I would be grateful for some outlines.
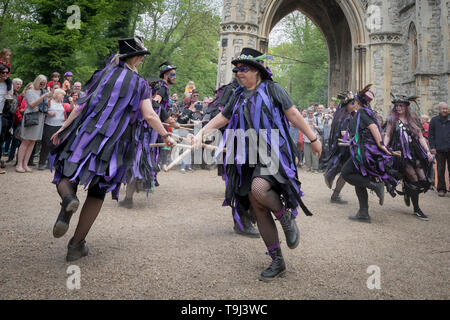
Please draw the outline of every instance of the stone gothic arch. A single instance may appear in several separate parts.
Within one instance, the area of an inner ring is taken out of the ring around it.
[[[327,44],[329,53],[329,97],[342,90],[347,89],[357,90],[355,89],[361,87],[370,79],[368,74],[370,59],[366,56],[368,36],[364,23],[364,12],[367,5],[363,0],[255,0],[224,0],[224,18],[222,24],[222,36],[219,66],[218,85],[222,85],[232,79],[230,63],[233,57],[242,47],[247,46],[255,48],[263,52],[267,52],[270,32],[277,23],[288,14],[296,10],[300,11],[308,17],[316,24],[323,34]]]
[[[378,111],[382,111],[386,115],[390,107],[390,92],[413,92],[420,97],[421,108],[431,114],[436,113],[436,107],[440,101],[448,101],[450,86],[450,1],[408,0],[223,0],[223,19],[221,25],[221,33],[220,52],[217,84],[221,85],[230,81],[232,77],[231,59],[244,47],[251,47],[267,52],[269,33],[276,23],[292,11],[299,10],[313,21],[322,32],[327,42],[329,53],[329,96],[343,89],[356,90],[369,83],[373,83],[376,97],[372,105]],[[412,20],[414,24],[415,32],[409,29]],[[408,53],[407,47],[412,47],[413,51]],[[415,56],[417,60],[409,60]],[[410,42],[415,37],[417,41]],[[417,68],[412,68],[413,63]]]

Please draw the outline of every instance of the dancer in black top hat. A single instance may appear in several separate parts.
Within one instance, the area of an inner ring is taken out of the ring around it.
[[[326,185],[331,189],[335,178],[341,171],[344,164],[350,157],[350,152],[349,148],[341,145],[341,141],[348,138],[349,125],[351,120],[356,113],[355,106],[352,102],[354,99],[353,93],[349,92],[345,92],[338,95],[340,102],[335,112],[330,130],[329,147],[328,157],[324,161],[326,168],[324,175]],[[331,197],[331,203],[346,204],[348,202],[340,198],[340,193],[346,183],[342,175],[339,175],[335,188]]]
[[[392,100],[393,106],[387,121],[386,132],[384,139],[384,144],[391,147],[392,149],[401,151],[401,156],[394,159],[394,168],[401,173],[403,182],[403,191],[399,193],[404,195],[404,199],[407,206],[409,206],[412,200],[414,213],[420,220],[428,220],[428,217],[424,214],[419,206],[419,194],[427,192],[431,186],[431,182],[429,177],[432,166],[433,157],[430,151],[426,141],[422,134],[421,124],[414,112],[410,110],[410,105],[412,101],[416,102],[417,97],[408,97],[400,95],[392,95]]]
[[[163,137],[166,144],[170,146],[176,144],[169,136],[152,107],[151,99],[151,91],[146,80],[139,75],[137,69],[149,52],[145,48],[141,38],[136,37],[119,40],[120,53],[108,60],[105,69],[96,71],[87,84],[86,96],[78,100],[75,109],[61,128],[52,137],[53,144],[57,145],[50,158],[50,164],[55,170],[54,182],[62,199],[61,210],[53,229],[53,235],[57,238],[62,237],[67,232],[72,214],[78,209],[79,203],[76,193],[78,184],[88,187],[88,195],[82,209],[76,230],[68,245],[66,261],[74,261],[88,254],[85,238],[99,213],[106,194],[111,191],[113,199],[118,200],[121,184],[126,182],[128,169],[138,164],[135,160],[136,151],[139,141],[135,132],[139,122],[142,118]]]
[[[258,227],[272,260],[271,264],[260,276],[260,280],[270,281],[285,273],[286,267],[282,254],[276,226],[271,213],[279,220],[285,234],[288,247],[294,249],[299,245],[299,232],[295,220],[298,205],[308,215],[312,215],[303,203],[295,160],[296,147],[289,135],[289,121],[302,131],[311,139],[314,151],[320,155],[322,149],[321,144],[307,124],[285,90],[278,84],[271,80],[271,71],[262,64],[267,57],[255,49],[244,48],[240,56],[231,62],[236,66],[233,70],[241,85],[221,113],[206,125],[193,139],[194,146],[201,146],[204,132],[228,126],[217,153],[223,152],[227,139],[237,140],[236,148],[226,147],[225,168],[226,187],[224,204],[235,208],[242,198],[248,199],[256,216]],[[259,142],[245,137],[242,131],[254,132],[259,139],[260,153],[256,150]],[[267,159],[268,149],[273,159]],[[236,212],[235,218],[239,222],[239,217]],[[249,154],[258,155],[253,157]]]
[[[351,157],[344,165],[342,169],[341,174],[345,181],[355,186],[355,190],[359,201],[359,212],[354,216],[350,216],[349,219],[364,222],[370,223],[371,221],[368,210],[368,197],[367,188],[374,191],[378,197],[381,206],[384,202],[384,185],[386,185],[388,192],[395,197],[395,188],[397,184],[398,177],[392,167],[393,163],[393,156],[391,152],[384,144],[381,137],[381,129],[375,114],[372,110],[370,103],[374,98],[374,94],[370,89],[371,85],[368,85],[356,94],[351,102],[356,107],[357,113],[350,122],[350,139],[345,142],[349,144]]]

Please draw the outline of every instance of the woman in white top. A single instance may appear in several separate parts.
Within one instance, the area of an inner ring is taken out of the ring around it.
[[[39,75],[34,81],[32,87],[23,94],[27,103],[27,107],[24,113],[24,118],[21,125],[21,137],[22,141],[18,153],[18,162],[15,170],[20,173],[29,172],[33,172],[28,166],[28,162],[32,153],[35,143],[42,139],[45,114],[39,111],[39,106],[48,103],[46,100],[53,95],[45,90],[47,82],[47,78],[43,75]],[[36,125],[28,126],[24,126],[27,114],[38,112],[38,122]]]
[[[38,170],[45,170],[45,164],[48,158],[49,153],[52,149],[53,145],[50,139],[56,131],[57,132],[61,127],[64,123],[65,119],[65,111],[66,109],[63,102],[66,92],[61,89],[54,90],[52,99],[50,100],[48,112],[45,119],[41,145],[40,157],[39,161]]]

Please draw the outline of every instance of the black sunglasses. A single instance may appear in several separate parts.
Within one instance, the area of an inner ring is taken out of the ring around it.
[[[10,72],[7,71],[3,71],[5,72],[1,72],[1,74],[8,74]]]
[[[232,72],[235,73],[241,72],[246,73],[250,70],[249,69],[248,67],[244,65],[244,66],[237,67],[233,68]]]

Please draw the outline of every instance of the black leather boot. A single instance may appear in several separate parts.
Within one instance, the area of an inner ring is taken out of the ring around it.
[[[233,228],[235,232],[236,233],[240,235],[249,237],[254,238],[259,238],[260,236],[259,230],[255,228],[255,227],[250,220],[246,215],[242,215],[241,217],[240,215],[241,222],[244,229],[245,230],[241,230],[239,226],[235,220],[234,221],[234,228]]]
[[[343,200],[340,196],[338,192],[334,191],[331,197],[330,201],[331,203],[340,204],[347,204],[348,202],[349,201]]]
[[[295,221],[295,219],[291,212],[291,211],[286,209],[286,210],[283,215],[279,218],[276,220],[279,220],[285,234],[287,246],[291,249],[293,249],[297,247],[299,243],[299,231]]]
[[[349,218],[350,220],[354,220],[362,222],[370,223],[371,221],[371,219],[368,212],[368,208],[360,208],[356,215],[354,216],[350,216]]]
[[[379,204],[382,205],[383,205],[384,201],[384,183],[382,182],[375,182],[371,181],[368,187],[369,189],[374,191],[379,199]]]
[[[330,179],[326,176],[328,175],[324,174],[324,179],[325,183],[329,189],[332,189],[332,181],[330,181]]]
[[[77,260],[83,257],[88,255],[89,250],[85,240],[80,241],[78,244],[72,244],[72,242],[73,238],[69,241],[67,254],[66,259],[66,261],[69,262]]]
[[[63,199],[60,212],[53,228],[53,235],[55,238],[59,238],[63,236],[68,230],[71,217],[77,210],[79,205],[79,201],[76,195],[66,195]]]
[[[260,280],[265,282],[269,282],[280,276],[282,276],[286,271],[286,266],[283,258],[282,253],[280,248],[276,248],[275,250],[269,252],[269,254],[272,259],[272,261],[268,268],[261,273],[259,278]]]
[[[404,197],[404,201],[407,207],[411,206],[410,205],[410,196],[408,192],[409,191],[406,184],[404,182],[402,188],[403,189]]]

